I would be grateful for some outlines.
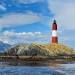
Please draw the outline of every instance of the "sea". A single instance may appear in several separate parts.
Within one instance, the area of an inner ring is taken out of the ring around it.
[[[65,60],[67,61],[63,60],[63,61],[58,60],[56,61],[0,61],[0,75],[75,75],[75,61],[71,60],[73,61]]]

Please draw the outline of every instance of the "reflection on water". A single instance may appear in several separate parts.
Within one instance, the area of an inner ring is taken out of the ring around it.
[[[66,62],[62,61],[58,62],[52,61],[20,61],[16,60],[18,61],[1,61],[0,64],[0,75],[75,75],[75,63],[74,65],[75,61],[64,61]]]
[[[52,60],[48,61],[50,60],[46,61],[29,61],[17,60],[4,60],[6,59],[2,60],[4,59],[0,59],[0,66],[47,66],[58,67],[58,64],[71,64],[75,63],[75,61],[71,60],[53,60],[55,61]]]

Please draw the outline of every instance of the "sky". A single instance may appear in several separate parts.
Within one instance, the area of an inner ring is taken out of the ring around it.
[[[75,0],[0,0],[0,41],[1,41],[5,43],[11,44],[14,45],[12,44],[25,43],[41,43],[39,44],[51,43],[52,31],[52,25],[54,18],[57,22],[58,28],[58,37],[59,43],[69,46],[74,49],[75,49],[75,20]]]

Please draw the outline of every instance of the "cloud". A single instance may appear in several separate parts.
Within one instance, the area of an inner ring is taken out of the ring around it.
[[[7,8],[2,5],[0,5],[0,9],[4,11],[7,10],[5,9]]]
[[[5,27],[11,27],[21,25],[25,25],[34,23],[39,22],[43,22],[43,20],[45,20],[42,15],[37,14],[35,13],[30,12],[26,13],[25,14],[23,13],[17,13],[5,15],[4,16],[0,18],[0,28]]]
[[[53,16],[52,20],[55,19],[58,21],[58,25],[61,27],[65,28],[66,29],[75,29],[75,1],[73,0],[48,0],[48,2],[49,8],[54,15],[54,18]]]
[[[33,32],[35,33],[29,32],[21,32],[17,33],[14,31],[4,31],[3,34],[5,36],[18,38],[22,38],[26,36],[36,36],[34,35],[38,36],[36,35],[41,35],[41,32]]]
[[[0,41],[4,42],[5,43],[11,44],[24,43],[46,43],[50,42],[50,35],[44,34],[40,32],[16,32],[12,30],[13,31],[5,31],[1,34],[0,35]]]
[[[44,2],[46,0],[16,0],[19,2],[17,3],[27,4],[40,2]]]

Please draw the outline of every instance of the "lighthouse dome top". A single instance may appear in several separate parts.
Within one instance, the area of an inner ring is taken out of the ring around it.
[[[54,20],[53,23],[56,24],[56,20]]]

